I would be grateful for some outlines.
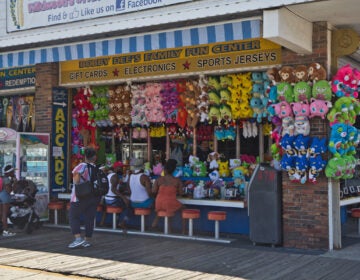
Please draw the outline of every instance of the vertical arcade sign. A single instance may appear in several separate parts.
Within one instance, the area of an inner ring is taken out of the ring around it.
[[[57,87],[52,90],[53,99],[52,114],[52,157],[50,166],[51,170],[51,185],[50,191],[53,195],[57,195],[57,193],[66,191],[67,187],[67,166],[68,140],[67,136],[68,128],[68,94],[66,88]]]

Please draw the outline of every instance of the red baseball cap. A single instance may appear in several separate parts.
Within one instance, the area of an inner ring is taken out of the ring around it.
[[[123,167],[123,163],[120,161],[118,161],[114,163],[113,166],[114,169],[119,167]]]

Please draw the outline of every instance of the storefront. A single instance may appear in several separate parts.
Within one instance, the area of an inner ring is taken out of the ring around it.
[[[317,63],[325,70],[326,80],[330,81],[330,43],[331,35],[326,22],[311,23],[293,16],[285,8],[264,11],[263,17],[259,15],[261,9],[270,7],[257,6],[257,17],[245,18],[237,14],[230,20],[224,16],[236,7],[240,11],[251,11],[252,0],[244,6],[234,3],[224,6],[222,15],[218,15],[218,8],[209,2],[209,7],[197,6],[199,1],[166,1],[167,5],[185,2],[194,17],[188,19],[186,26],[174,23],[180,20],[174,11],[155,17],[156,12],[160,13],[166,9],[158,7],[150,12],[145,11],[133,14],[118,10],[106,11],[115,14],[125,12],[117,23],[122,36],[118,36],[104,25],[106,18],[94,18],[94,26],[108,33],[106,39],[92,39],[73,43],[55,44],[36,49],[26,49],[5,54],[0,56],[0,67],[7,71],[14,65],[35,65],[35,82],[32,86],[36,96],[36,132],[51,132],[50,182],[50,194],[53,199],[60,193],[69,192],[71,166],[81,159],[80,147],[91,144],[99,148],[99,163],[110,164],[115,160],[121,160],[126,164],[133,157],[142,157],[149,162],[148,170],[154,172],[153,167],[169,156],[178,157],[189,197],[181,199],[186,203],[209,209],[226,209],[230,214],[228,221],[222,228],[223,232],[248,234],[249,230],[249,221],[244,194],[255,162],[269,162],[277,153],[270,148],[277,139],[271,134],[276,128],[276,124],[270,122],[272,113],[258,107],[254,110],[250,105],[250,98],[271,99],[268,86],[266,71],[275,67],[279,70],[283,67],[305,65],[308,71],[312,63]],[[294,181],[291,172],[283,172],[282,187],[282,244],[286,247],[309,248],[341,248],[340,214],[340,204],[345,205],[350,202],[340,202],[338,180],[328,179],[322,170],[314,177]],[[223,167],[224,175],[220,176],[226,188],[238,184],[238,188],[220,191],[220,199],[214,199],[214,192],[208,192],[205,199],[190,200],[199,181],[204,181],[205,188],[209,187],[209,168],[214,158],[226,163],[231,167]],[[51,21],[44,23],[25,20],[25,24],[14,27],[9,32],[34,28],[41,26],[56,30],[55,24],[67,23],[66,27],[78,26],[71,33],[72,37],[90,35],[91,23],[85,26],[73,24],[79,19],[59,18],[54,14]],[[318,115],[309,119],[309,125],[306,129],[312,138],[329,138],[330,130],[327,120]],[[196,176],[187,176],[194,168],[186,169],[191,155],[204,158],[208,168],[206,172],[199,170]],[[151,28],[157,21],[170,23],[172,29]],[[239,163],[238,159],[247,166],[234,176],[231,172]],[[278,29],[272,27],[273,22],[292,29],[278,34]],[[196,11],[206,10],[210,19],[201,21]],[[80,1],[75,4],[81,6],[81,11],[92,11]],[[235,103],[228,98],[235,93],[239,94]],[[215,153],[207,162],[208,148]],[[213,230],[207,224],[201,224],[202,230]],[[177,13],[184,17],[186,9],[178,9]],[[197,98],[206,92],[208,101]],[[67,13],[74,7],[60,7]],[[33,9],[33,15],[47,12]],[[83,12],[83,20],[93,17]],[[135,27],[133,35],[125,30]],[[48,40],[56,39],[54,34],[49,34]],[[326,154],[321,154],[322,160],[328,160]],[[205,156],[200,153],[201,148],[206,149]],[[119,96],[126,96],[125,100],[119,100]],[[23,40],[32,40],[30,35]],[[242,80],[237,85],[233,80]],[[324,103],[322,109],[330,107]],[[149,91],[154,95],[147,98]],[[153,101],[148,107],[147,100]],[[220,160],[218,154],[224,155]]]

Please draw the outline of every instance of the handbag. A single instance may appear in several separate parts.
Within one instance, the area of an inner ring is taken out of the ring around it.
[[[92,196],[94,192],[94,183],[91,181],[84,181],[84,182],[77,184],[75,184],[75,193],[76,197],[80,200]],[[90,173],[90,171],[89,166],[87,166],[87,167]],[[85,179],[81,174],[82,179],[85,180]]]
[[[79,200],[84,198],[91,197],[89,196],[93,195],[93,183],[89,181],[87,181],[82,183],[76,184],[75,185],[75,194],[76,196]]]

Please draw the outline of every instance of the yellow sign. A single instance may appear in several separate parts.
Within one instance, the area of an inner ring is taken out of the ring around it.
[[[73,84],[91,82],[122,80],[129,80],[142,77],[169,76],[183,75],[204,72],[220,71],[226,69],[237,69],[263,66],[281,64],[281,46],[262,38],[257,38],[248,40],[234,41],[177,48],[133,53],[102,57],[62,62],[60,64],[60,81],[61,85]]]

